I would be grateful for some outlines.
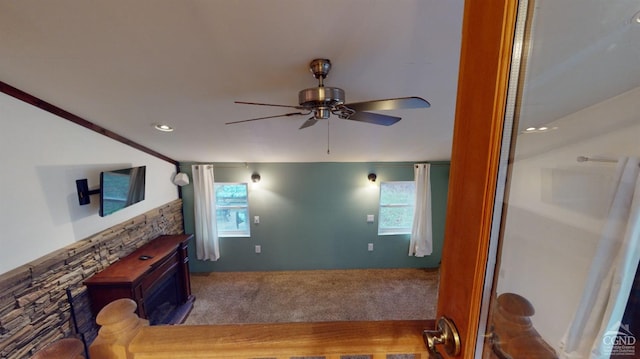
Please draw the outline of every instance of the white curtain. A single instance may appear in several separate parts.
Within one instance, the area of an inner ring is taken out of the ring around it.
[[[582,297],[573,319],[561,343],[563,358],[609,358],[613,348],[610,344],[621,326],[626,324],[621,323],[640,257],[640,186],[639,182],[640,158],[621,158],[618,163],[615,192],[608,217],[603,227],[596,253],[591,265]]]
[[[194,205],[195,227],[195,238],[197,259],[202,260],[210,260],[215,261],[220,258],[219,245],[216,224],[216,210],[214,186],[214,178],[213,165],[192,165],[192,173],[194,189]]]
[[[430,169],[430,164],[414,164],[415,197],[415,207],[412,230],[410,241],[409,252],[409,256],[423,257],[432,253],[432,225],[431,202]]]

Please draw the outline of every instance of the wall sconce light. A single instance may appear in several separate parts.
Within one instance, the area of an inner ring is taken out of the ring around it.
[[[258,183],[259,181],[260,183],[261,177],[258,173],[254,173],[251,175],[251,179],[253,183]]]
[[[373,183],[374,182],[376,181],[377,177],[378,176],[374,173],[370,173],[369,175],[368,173],[368,180]]]
[[[173,182],[175,185],[180,186],[184,186],[189,184],[189,178],[187,174],[185,173],[177,173],[174,177]]]

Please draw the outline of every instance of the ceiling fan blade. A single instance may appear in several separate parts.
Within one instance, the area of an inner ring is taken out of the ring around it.
[[[357,112],[366,111],[377,111],[392,110],[403,109],[426,108],[430,107],[430,103],[427,101],[419,97],[406,97],[402,98],[398,98],[377,100],[347,104],[345,106],[354,110]]]
[[[351,116],[347,119],[351,120],[369,123],[378,125],[391,126],[402,119],[399,117],[380,114],[367,112],[357,112]]]
[[[319,121],[312,117],[303,123],[299,129],[303,129],[314,125]]]
[[[262,103],[252,102],[238,101],[234,101],[234,103],[239,104],[257,105],[262,106],[282,107],[289,108],[301,109],[305,109],[304,107],[298,106],[285,105],[273,104]]]
[[[290,113],[278,115],[261,117],[257,118],[228,122],[225,123],[225,125],[241,123],[254,121],[273,118],[284,117],[299,115],[307,115],[311,113],[309,112],[305,113],[301,112],[297,112],[293,113]]]

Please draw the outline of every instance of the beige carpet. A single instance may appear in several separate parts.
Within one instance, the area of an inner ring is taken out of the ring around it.
[[[193,274],[191,278],[192,291],[196,298],[193,309],[184,324],[188,325],[207,324],[224,324],[286,322],[400,320],[435,319],[439,273],[435,270],[411,269],[375,269],[371,270],[331,270],[264,272],[221,272],[202,275]]]

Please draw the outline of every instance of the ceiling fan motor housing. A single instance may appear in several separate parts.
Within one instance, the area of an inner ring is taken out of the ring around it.
[[[314,112],[314,119],[328,119],[336,106],[344,105],[345,100],[345,93],[341,88],[325,87],[322,80],[325,79],[331,68],[331,62],[327,59],[313,59],[308,67],[318,81],[318,87],[305,89],[299,92],[299,105]]]
[[[345,100],[345,93],[341,88],[327,87],[317,87],[305,89],[299,92],[299,106],[313,110],[319,108],[326,107],[326,114],[319,118],[324,119],[329,118],[330,110],[336,106],[344,104]]]

